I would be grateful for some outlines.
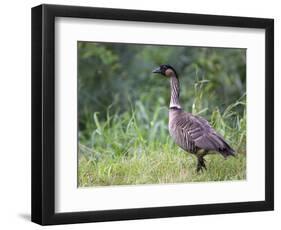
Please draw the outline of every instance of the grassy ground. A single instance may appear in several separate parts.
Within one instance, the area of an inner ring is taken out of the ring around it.
[[[80,157],[79,162],[79,186],[86,187],[96,185],[119,185],[142,184],[172,183],[191,182],[215,181],[236,180],[246,179],[246,156],[240,153],[236,158],[230,157],[226,160],[222,157],[218,155],[210,155],[206,157],[208,170],[203,172],[197,173],[196,170],[196,157],[186,153],[181,150],[170,151],[168,150],[159,150],[161,151],[147,153],[139,155],[135,154],[132,156],[123,156],[115,158],[104,158],[97,163],[83,156]]]
[[[224,137],[237,153],[237,157],[229,157],[225,160],[221,155],[210,155],[206,156],[208,170],[200,173],[196,173],[196,165],[197,161],[196,157],[182,150],[174,143],[169,135],[167,128],[167,117],[168,111],[166,107],[157,106],[153,111],[147,110],[139,100],[131,110],[121,114],[116,113],[110,114],[110,106],[107,111],[106,120],[100,121],[98,112],[88,119],[93,121],[88,123],[87,130],[92,131],[80,136],[79,149],[78,176],[78,183],[80,187],[95,186],[141,184],[170,183],[214,181],[239,180],[246,179],[246,120],[245,105],[243,97],[241,100],[229,105],[223,113],[215,108],[209,119],[214,128]],[[244,110],[243,114],[235,112],[238,108]]]

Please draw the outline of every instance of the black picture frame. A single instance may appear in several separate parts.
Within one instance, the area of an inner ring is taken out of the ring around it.
[[[32,8],[32,203],[31,207],[32,221],[42,225],[64,224],[90,222],[123,220],[149,218],[155,218],[214,214],[245,212],[274,210],[274,204],[274,19],[239,17],[193,14],[162,12],[101,8],[54,5],[40,5]],[[265,114],[265,144],[265,201],[192,205],[130,209],[61,213],[55,213],[55,89],[55,62],[55,52],[54,41],[55,33],[54,26],[56,17],[62,17],[119,20],[145,22],[202,25],[265,29],[265,93]]]

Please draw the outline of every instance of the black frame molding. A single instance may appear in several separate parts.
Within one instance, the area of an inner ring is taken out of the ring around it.
[[[31,213],[33,222],[43,225],[62,224],[107,221],[185,216],[245,212],[274,210],[274,205],[274,19],[239,17],[194,14],[148,11],[102,8],[85,7],[54,5],[40,5],[32,8],[32,206]],[[265,29],[265,71],[266,107],[265,170],[265,201],[212,204],[180,206],[148,208],[129,209],[98,211],[63,213],[55,213],[55,114],[55,93],[54,89],[55,67],[54,62],[55,58],[54,41],[55,33],[54,29],[55,23],[55,17],[64,17],[117,20],[163,23],[202,25]]]

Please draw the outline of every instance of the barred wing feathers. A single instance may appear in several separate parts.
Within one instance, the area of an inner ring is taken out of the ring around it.
[[[202,149],[209,151],[215,151],[219,152],[224,156],[234,155],[235,152],[226,142],[211,126],[208,121],[198,116],[193,115],[190,113],[179,111],[173,114],[171,121],[170,127],[170,131],[176,142],[178,144],[184,149],[195,154],[197,150]]]

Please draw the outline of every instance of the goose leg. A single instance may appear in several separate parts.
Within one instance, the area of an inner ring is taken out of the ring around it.
[[[203,171],[204,169],[207,170],[207,168],[205,164],[206,160],[204,159],[204,155],[197,155],[197,167],[196,171],[199,172],[199,171]]]

